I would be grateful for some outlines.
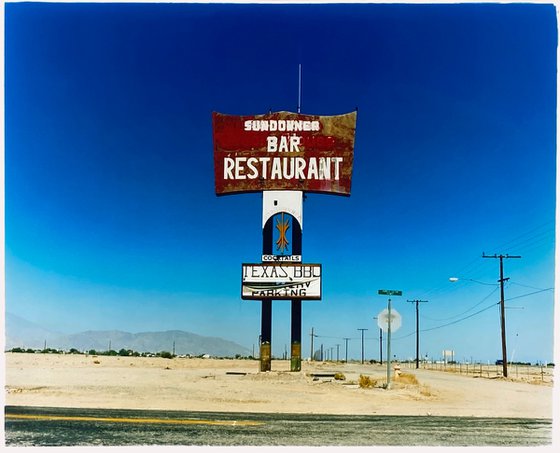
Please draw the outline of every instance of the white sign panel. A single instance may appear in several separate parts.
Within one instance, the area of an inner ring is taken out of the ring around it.
[[[389,312],[387,308],[379,313],[377,317],[378,321],[378,325],[384,332],[388,332],[389,318]],[[396,331],[400,328],[402,320],[401,316],[396,310],[392,309],[391,312],[391,328],[392,332]]]
[[[263,208],[262,227],[264,227],[269,218],[276,214],[283,212],[289,213],[296,218],[299,223],[302,230],[303,230],[302,212],[303,210],[303,192],[299,191],[280,191],[266,190],[262,192],[263,194]]]
[[[302,256],[300,255],[262,255],[262,261],[265,262],[301,262],[302,260]]]
[[[256,300],[269,299],[298,299],[321,300],[321,264],[287,263],[262,263],[260,264],[242,264],[242,299],[252,299]]]

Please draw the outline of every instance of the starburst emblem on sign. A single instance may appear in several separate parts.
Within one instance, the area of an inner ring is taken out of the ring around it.
[[[280,217],[281,218],[276,218],[276,227],[279,232],[279,237],[276,243],[277,250],[284,253],[288,246],[289,242],[287,238],[286,234],[290,226],[289,219],[284,217],[283,212]]]

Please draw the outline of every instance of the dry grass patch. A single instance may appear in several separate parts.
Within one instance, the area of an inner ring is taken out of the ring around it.
[[[395,382],[398,382],[402,384],[409,385],[415,385],[415,386],[419,385],[419,383],[417,379],[413,374],[407,373],[399,373],[399,374],[395,376]]]
[[[422,396],[427,397],[434,397],[435,395],[427,385],[422,385],[419,391]]]
[[[552,381],[548,382],[547,381],[543,381],[542,378],[535,378],[537,377],[530,379],[529,378],[526,382],[533,385],[537,385],[552,386]]]
[[[430,387],[424,384],[420,384],[415,375],[408,373],[401,373],[395,376],[394,382],[395,382],[397,388],[408,389],[418,393],[421,397],[428,398],[432,398],[436,396]]]
[[[358,383],[360,388],[373,388],[377,386],[378,381],[368,376],[364,375],[360,375],[359,379],[359,383]]]

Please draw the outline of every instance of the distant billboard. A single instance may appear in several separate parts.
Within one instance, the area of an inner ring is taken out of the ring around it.
[[[258,264],[242,264],[242,299],[253,299],[257,300],[268,299],[288,299],[321,300],[321,264],[287,263],[260,263]]]
[[[306,115],[289,112],[275,112],[263,115],[245,116],[229,115],[213,112],[213,125],[215,189],[217,195],[234,193],[273,190],[292,190],[350,195],[353,163],[354,142],[357,116],[356,112],[340,115],[328,116]]]

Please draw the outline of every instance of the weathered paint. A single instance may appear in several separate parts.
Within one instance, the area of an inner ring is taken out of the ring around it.
[[[295,299],[304,300],[321,300],[322,279],[321,274],[322,268],[321,264],[291,263],[255,263],[253,264],[242,264],[242,287],[241,298],[247,300],[291,300]]]
[[[276,112],[264,115],[244,116],[229,115],[213,112],[213,123],[215,190],[217,195],[233,193],[278,190],[292,190],[349,195],[351,190],[354,142],[357,116],[356,112],[331,116],[305,115],[289,112]]]
[[[290,371],[301,371],[301,343],[292,341],[291,346],[291,356],[290,363],[291,361]],[[301,325],[301,318],[299,321]]]

